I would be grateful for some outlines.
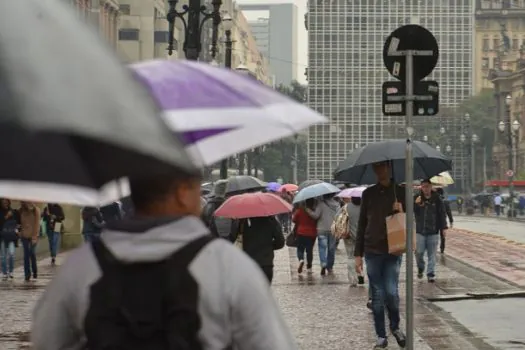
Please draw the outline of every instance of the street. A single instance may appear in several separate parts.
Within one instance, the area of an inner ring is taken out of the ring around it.
[[[512,349],[525,349],[525,340],[520,326],[525,320],[521,311],[525,305],[525,299],[521,298],[478,300],[460,300],[468,294],[492,294],[524,291],[519,287],[525,285],[525,246],[508,241],[508,237],[515,237],[523,224],[492,219],[457,217],[455,228],[449,231],[446,254],[438,256],[437,281],[432,285],[423,280],[415,280],[415,346],[416,350],[439,349],[473,350]],[[322,278],[319,274],[318,257],[314,256],[314,274],[299,276],[296,271],[295,249],[285,248],[276,252],[273,290],[287,322],[302,350],[372,349],[374,337],[371,315],[365,305],[367,298],[367,287],[350,288],[346,276],[346,254],[342,244],[336,253],[335,275]],[[29,331],[32,306],[54,274],[48,258],[39,262],[41,272],[37,281],[26,284],[22,280],[22,272],[20,268],[15,269],[15,282],[0,282],[0,289],[3,311],[0,321],[0,349],[29,349]],[[405,267],[403,263],[400,287],[402,310],[403,315],[405,287]],[[466,228],[489,232],[469,232]],[[64,253],[57,262],[63,261]],[[398,348],[391,343],[390,349]]]

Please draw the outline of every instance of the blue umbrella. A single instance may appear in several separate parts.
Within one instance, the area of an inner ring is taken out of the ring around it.
[[[267,190],[271,192],[278,192],[282,185],[276,182],[269,182],[267,186]]]
[[[312,185],[299,191],[295,197],[293,201],[294,204],[300,202],[313,198],[320,197],[327,194],[337,193],[340,192],[340,189],[329,183],[323,182],[318,184]]]

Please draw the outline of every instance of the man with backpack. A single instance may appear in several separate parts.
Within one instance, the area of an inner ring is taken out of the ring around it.
[[[130,186],[136,215],[132,218],[109,223],[99,241],[85,245],[69,255],[34,310],[31,340],[33,350],[79,349],[102,350],[132,349],[163,350],[216,350],[220,349],[275,350],[292,350],[297,348],[273,297],[267,281],[259,267],[244,253],[227,241],[212,238],[200,218],[200,178],[196,175],[188,175],[179,172],[152,178],[130,179]]]

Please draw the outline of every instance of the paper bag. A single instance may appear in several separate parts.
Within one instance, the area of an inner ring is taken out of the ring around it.
[[[63,223],[56,222],[54,226],[54,232],[58,232],[59,233],[61,232],[62,224]]]
[[[406,252],[407,231],[406,230],[406,213],[396,213],[386,218],[386,223],[388,244],[389,254],[400,255]],[[413,234],[413,246],[415,249],[415,234]]]

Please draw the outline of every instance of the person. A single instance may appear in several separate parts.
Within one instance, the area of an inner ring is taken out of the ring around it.
[[[285,240],[282,230],[282,226],[274,216],[269,217],[257,217],[242,219],[235,223],[239,226],[235,230],[236,234],[233,241],[239,241],[239,245],[246,254],[254,260],[261,269],[271,285],[273,277],[273,269],[274,251],[284,248]]]
[[[33,276],[33,279],[37,279],[38,275],[37,261],[35,252],[39,237],[41,213],[39,208],[33,202],[21,202],[21,206],[19,211],[20,219],[20,234],[23,250],[23,256],[25,280],[27,283]]]
[[[20,219],[18,211],[11,208],[11,203],[9,199],[3,198],[1,199],[0,216],[0,255],[2,272],[4,281],[10,279],[14,278],[13,271],[14,273],[14,259],[15,251],[18,239],[18,230],[20,223]]]
[[[457,204],[458,214],[461,215],[463,210],[463,202],[464,202],[462,197],[460,196],[458,196],[457,199]]]
[[[502,208],[503,200],[501,195],[500,194],[496,194],[496,195],[494,198],[494,206],[495,212],[497,216],[501,216],[499,215],[504,213],[502,213]]]
[[[372,294],[372,309],[374,324],[377,339],[374,349],[388,348],[388,341],[385,328],[385,305],[390,323],[390,329],[399,346],[404,347],[406,343],[406,338],[400,327],[399,292],[399,276],[402,256],[389,254],[386,226],[385,219],[394,213],[405,211],[405,197],[404,188],[392,183],[390,163],[386,161],[373,164],[373,169],[376,175],[378,183],[367,188],[362,194],[361,207],[358,224],[354,254],[356,261],[356,272],[363,271],[363,255],[366,261],[367,272]]]
[[[437,188],[436,191],[439,194],[444,205],[444,209],[447,217],[448,217],[448,227],[452,229],[454,220],[451,208],[450,203],[445,197],[444,191],[443,188]],[[446,238],[444,233],[443,230],[440,230],[440,251],[443,255],[445,249],[446,243]]]
[[[442,232],[445,238],[448,227],[446,220],[445,207],[440,195],[436,192],[432,191],[432,185],[429,179],[421,182],[421,194],[415,196],[414,212],[416,224],[416,256],[418,271],[418,278],[421,279],[425,271],[425,264],[424,255],[427,254],[428,263],[427,268],[427,277],[429,283],[435,283],[435,274],[436,256],[439,238],[439,233]]]
[[[364,285],[363,271],[356,272],[354,255],[355,247],[355,242],[359,218],[361,201],[360,197],[343,198],[345,205],[339,211],[346,210],[348,215],[348,228],[347,230],[348,234],[343,240],[347,256],[347,262],[348,278],[351,286],[354,287],[358,285]]]
[[[215,211],[226,201],[226,194],[227,180],[220,180],[215,183],[213,190],[213,194],[202,209],[202,213],[201,216],[202,220],[211,232],[213,236],[226,239],[234,242],[236,234],[235,230],[238,224],[238,223],[233,220],[228,218],[218,217],[214,216]]]
[[[123,210],[122,207],[122,203],[119,201],[115,201],[107,205],[103,206],[99,209],[99,210],[102,215],[104,222],[108,222],[116,220],[122,220],[124,216]]]
[[[106,223],[105,223],[103,215],[100,210],[96,207],[84,207],[81,212],[83,223],[82,232],[85,242],[93,242],[99,240],[103,229]]]
[[[63,208],[58,204],[54,203],[49,203],[44,209],[42,214],[42,218],[46,227],[46,232],[48,240],[49,246],[49,250],[51,258],[51,264],[54,266],[56,262],[56,257],[58,250],[62,228],[63,222],[65,219]]]
[[[171,348],[166,344],[159,345],[160,341],[171,341],[174,337],[186,341],[188,349],[214,350],[231,348],[257,350],[295,350],[297,346],[280,312],[265,276],[255,262],[239,249],[223,239],[213,239],[200,218],[200,176],[177,171],[166,175],[136,179],[130,177],[130,187],[135,210],[135,217],[109,223],[104,230],[98,244],[86,244],[70,253],[36,305],[32,316],[31,341],[33,350],[79,349],[83,348],[140,349]],[[126,320],[120,318],[119,310],[126,310]],[[137,328],[134,324],[142,320],[146,322],[145,326]]]
[[[308,275],[312,273],[313,255],[313,250],[317,236],[317,222],[306,212],[305,207],[314,210],[315,203],[315,199],[310,199],[297,206],[293,214],[292,219],[295,226],[296,240],[297,247],[296,248],[297,257],[299,262],[297,270],[300,275],[303,271],[304,267],[304,256],[306,251],[306,267]]]
[[[318,201],[314,210],[312,210],[306,207],[304,208],[308,215],[317,221],[317,231],[319,255],[321,267],[321,275],[332,274],[335,261],[335,253],[337,242],[331,231],[331,226],[335,216],[340,207],[338,202],[334,198],[335,194],[326,194]]]
[[[291,214],[289,213],[284,213],[279,215],[279,220],[282,224],[283,228],[283,232],[290,233],[291,229]],[[282,199],[291,204],[292,204],[293,200],[293,194],[283,189],[282,191],[279,191],[279,195],[280,195]]]

